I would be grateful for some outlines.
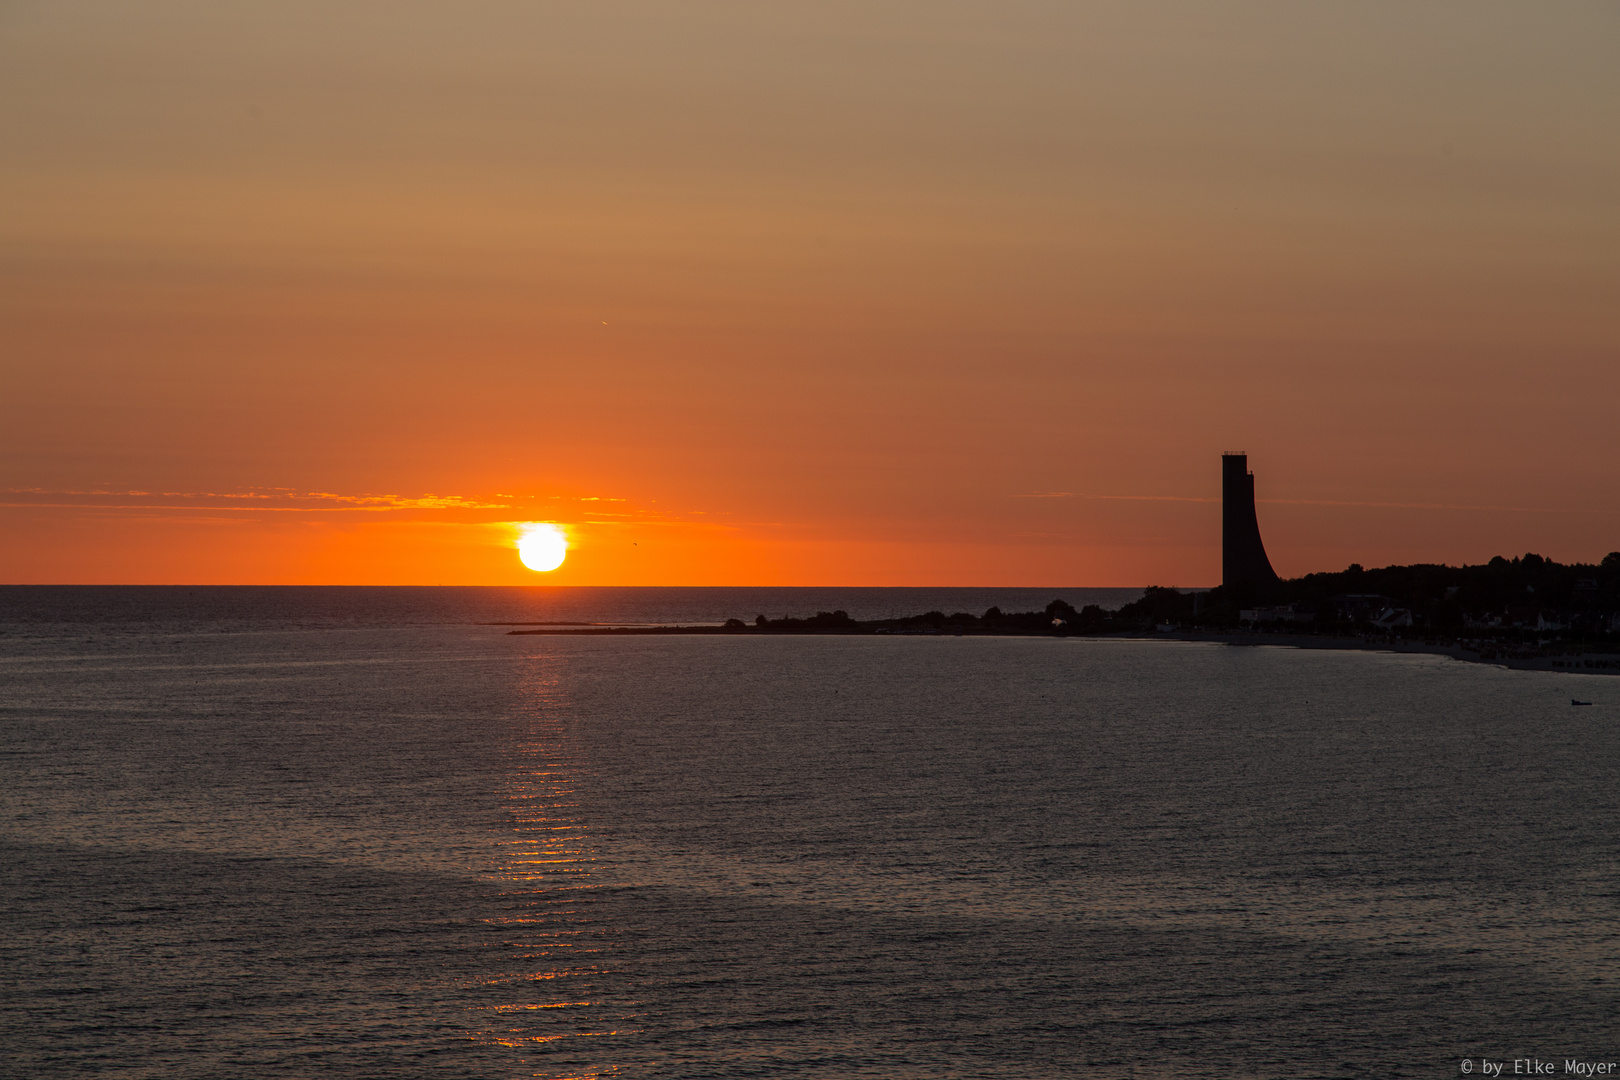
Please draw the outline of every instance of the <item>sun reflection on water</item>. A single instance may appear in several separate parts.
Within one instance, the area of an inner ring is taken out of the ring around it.
[[[612,1064],[581,1070],[579,1041],[635,1033],[624,1026],[635,1017],[600,991],[605,978],[614,972],[609,958],[616,946],[609,929],[592,916],[592,869],[598,857],[587,823],[581,818],[575,789],[585,775],[570,728],[569,703],[562,685],[563,658],[541,653],[524,658],[530,669],[520,684],[517,725],[507,753],[509,763],[501,795],[506,821],[496,830],[489,874],[499,882],[504,914],[486,921],[501,930],[509,969],[485,981],[487,986],[505,988],[505,1000],[482,1007],[485,1018],[476,1039],[519,1052],[523,1065],[547,1080],[594,1080],[619,1072]],[[557,1053],[566,1053],[569,1059],[545,1068]]]

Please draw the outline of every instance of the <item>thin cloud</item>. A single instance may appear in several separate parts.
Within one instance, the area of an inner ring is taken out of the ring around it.
[[[1256,499],[1258,503],[1292,505],[1329,506],[1431,510],[1501,512],[1545,514],[1574,513],[1601,513],[1608,512],[1600,509],[1583,509],[1579,508],[1559,509],[1488,505],[1367,501],[1318,500],[1303,499]]]
[[[1597,507],[1561,509],[1492,505],[1375,501],[1269,498],[1256,500],[1257,503],[1273,505],[1293,505],[1424,510],[1545,514],[1605,514],[1615,512],[1607,508]],[[1220,498],[1161,495],[1108,495],[1066,492],[1030,492],[1011,496],[1015,498],[1070,498],[1101,501],[1135,501],[1201,503],[1219,503]]]
[[[1153,501],[1176,502],[1207,503],[1221,501],[1216,498],[1148,495],[1106,495],[1056,491],[1052,492],[1035,492],[1016,494],[1013,498],[1072,498],[1088,500],[1119,501]]]
[[[287,489],[239,492],[168,492],[19,488],[0,489],[0,493],[13,496],[41,496],[36,499],[13,499],[0,504],[11,508],[53,508],[225,510],[255,510],[289,512],[473,509],[510,509],[512,505],[466,498],[458,495],[429,494],[411,497],[388,494],[347,495],[329,492],[298,492]],[[133,499],[152,500],[182,500],[177,502],[148,501],[128,502]],[[210,502],[226,504],[210,508]]]

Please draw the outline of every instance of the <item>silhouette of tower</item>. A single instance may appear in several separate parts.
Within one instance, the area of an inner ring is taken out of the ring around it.
[[[1263,586],[1275,583],[1279,580],[1267,557],[1258,527],[1254,496],[1254,476],[1248,471],[1246,453],[1224,453],[1222,457],[1223,475],[1223,584],[1229,588]]]

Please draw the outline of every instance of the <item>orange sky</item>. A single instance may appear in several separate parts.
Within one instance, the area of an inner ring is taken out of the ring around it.
[[[1271,560],[1285,576],[1361,563],[1479,561],[1501,552],[1595,561],[1620,540],[1620,7],[1591,4],[717,3],[88,3],[0,5],[0,582],[1141,585],[1217,583],[1220,451],[1248,450]],[[520,566],[513,543],[522,521],[561,522],[574,544],[562,569],[540,576]]]

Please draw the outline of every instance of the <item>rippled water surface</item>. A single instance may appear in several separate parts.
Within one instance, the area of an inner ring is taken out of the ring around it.
[[[1620,680],[1493,669],[1430,657],[1125,641],[957,638],[517,638],[467,617],[52,617],[35,599],[0,613],[0,1076],[688,1077],[1457,1076],[1462,1057],[1620,1059],[1620,914],[1615,903]]]

